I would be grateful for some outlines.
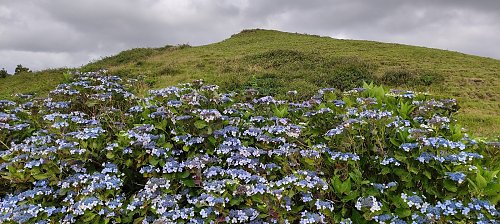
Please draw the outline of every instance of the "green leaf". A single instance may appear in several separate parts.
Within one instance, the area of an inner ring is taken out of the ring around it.
[[[365,221],[363,217],[357,210],[353,210],[352,215],[352,222],[355,223],[366,223],[366,219]]]
[[[159,163],[159,159],[155,158],[157,157],[152,157],[149,162],[151,165],[155,166]]]
[[[208,137],[209,142],[212,144],[216,144],[216,140],[213,136],[209,136],[211,137]]]
[[[12,165],[8,165],[7,168],[8,169],[10,173],[16,173],[17,169],[13,166]]]
[[[500,194],[498,194],[492,198],[490,198],[490,202],[494,205],[499,203],[498,202],[500,201]]]
[[[444,182],[444,187],[448,190],[452,192],[456,192],[458,188],[457,187],[454,181],[446,179]]]
[[[340,187],[340,192],[344,194],[346,194],[350,192],[351,190],[351,185],[352,187],[351,182],[349,177],[346,181],[342,182],[341,186]]]
[[[85,105],[88,107],[92,107],[98,104],[98,101],[88,101],[84,103],[86,104]]]
[[[87,223],[91,221],[95,218],[96,214],[94,213],[87,213],[82,217],[82,221]]]
[[[33,179],[34,178],[37,180],[41,180],[46,179],[53,175],[52,173],[40,173],[42,174],[33,175]]]
[[[300,206],[296,206],[292,208],[292,212],[297,213],[303,210],[304,206],[305,205],[298,205]]]
[[[422,173],[429,179],[432,179],[432,176],[430,172],[426,170]]]
[[[497,175],[498,171],[499,170],[495,171],[488,171],[484,170],[483,172],[483,176],[487,182],[489,182]]]
[[[145,218],[146,217],[140,217],[135,219],[134,218],[133,224],[137,224],[142,223]]]
[[[391,169],[385,166],[384,166],[381,171],[380,173],[381,175],[385,175],[389,173],[391,173]]]
[[[183,184],[188,187],[194,187],[196,186],[194,180],[190,179],[184,179],[186,180],[182,180]]]
[[[198,129],[202,129],[206,127],[207,125],[205,121],[201,120],[196,120],[198,121],[194,122],[195,127]]]
[[[495,178],[500,171],[500,170],[494,170],[496,171],[491,171],[490,174],[491,174],[491,178]]]
[[[230,199],[229,203],[230,203],[231,206],[233,206],[241,204],[242,201],[243,203],[244,199],[245,198],[237,197],[235,198]]]
[[[362,173],[357,169],[353,170],[355,171],[349,172],[349,177],[355,182],[353,183],[360,184],[362,181]]]
[[[361,180],[360,185],[367,185],[371,183],[369,180],[364,180],[366,181],[362,181]]]
[[[341,193],[340,187],[341,189],[342,181],[336,176],[335,176],[331,178],[333,179],[331,181],[333,182],[331,182],[336,192]]]
[[[288,106],[282,106],[279,108],[276,106],[275,106],[271,109],[273,110],[273,114],[278,117],[281,118],[286,117],[284,116],[288,115]]]
[[[492,184],[488,185],[485,189],[484,194],[488,196],[494,196],[498,194],[500,194],[500,183],[495,183],[497,184]]]
[[[397,208],[395,212],[398,216],[398,217],[402,218],[410,216],[412,213],[410,209],[406,208]]]
[[[173,145],[169,142],[165,142],[163,145],[164,148],[168,148],[169,149],[173,147]]]
[[[167,121],[166,120],[162,120],[162,121],[156,124],[155,127],[156,128],[160,130],[166,131],[165,130],[167,125]]]
[[[476,175],[476,177],[475,181],[478,188],[481,189],[485,188],[487,186],[487,182],[485,178],[478,172]]]
[[[390,141],[394,146],[398,146],[399,148],[400,145],[395,139],[391,137],[390,140]]]
[[[125,161],[125,165],[128,167],[130,167],[133,163],[131,159],[129,159]]]
[[[106,153],[106,158],[111,159],[113,159],[115,157],[114,153],[113,153],[110,151]]]
[[[347,202],[355,199],[359,196],[359,192],[357,191],[351,191],[351,192],[347,194],[348,195],[344,197],[340,200],[343,202]]]
[[[314,159],[309,158],[305,157],[304,160],[305,163],[311,166],[314,166],[316,163]]]
[[[408,164],[407,168],[411,173],[418,174],[419,172],[420,171],[416,168],[409,165]]]

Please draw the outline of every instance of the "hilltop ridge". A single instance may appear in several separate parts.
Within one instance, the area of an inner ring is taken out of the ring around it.
[[[436,96],[457,98],[461,107],[457,118],[464,127],[483,136],[500,136],[500,60],[464,54],[457,52],[398,44],[359,40],[346,40],[314,35],[290,33],[271,30],[256,29],[243,31],[220,42],[201,46],[167,46],[160,48],[140,48],[128,50],[90,63],[79,68],[83,71],[90,71],[106,68],[112,74],[143,79],[144,90],[164,87],[197,79],[203,79],[207,82],[219,85],[222,89],[231,90],[243,88],[257,88],[264,94],[282,95],[291,90],[298,90],[302,97],[312,96],[319,88],[332,86],[341,89],[346,89],[358,86],[364,81],[379,83],[392,88],[410,89],[418,91],[427,91]],[[67,69],[53,69],[6,78],[0,81],[0,98],[11,98],[13,93],[35,92],[39,94],[44,94],[64,80],[63,74]]]

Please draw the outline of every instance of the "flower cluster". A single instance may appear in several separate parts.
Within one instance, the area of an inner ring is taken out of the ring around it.
[[[380,92],[380,87],[367,86],[343,93],[331,88],[322,89],[309,100],[296,102],[286,98],[261,95],[255,90],[219,94],[216,85],[206,85],[201,81],[151,91],[144,97],[134,96],[134,80],[126,80],[101,71],[73,75],[73,82],[61,84],[45,98],[20,97],[14,101],[0,100],[0,223],[230,223],[363,223],[369,221],[381,223],[421,223],[466,221],[488,223],[496,223],[500,216],[495,205],[498,200],[498,178],[488,161],[496,161],[485,154],[492,145],[469,138],[457,129],[451,114],[456,109],[456,101],[430,99],[425,95],[409,91]],[[292,90],[288,95],[294,99],[298,92]]]

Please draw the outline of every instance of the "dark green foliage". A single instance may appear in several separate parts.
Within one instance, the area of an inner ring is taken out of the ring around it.
[[[5,68],[2,68],[0,71],[0,78],[5,78],[9,75],[7,71],[6,72]]]
[[[362,85],[363,82],[374,82],[373,74],[374,66],[361,60],[357,58],[340,58],[333,61],[333,67],[331,71],[327,75],[326,79],[315,80],[316,84],[323,87],[332,86],[341,90],[348,90]]]
[[[392,70],[386,71],[380,79],[383,84],[394,86],[400,85],[423,86],[428,86],[432,84],[438,84],[444,81],[444,76],[438,73],[434,72],[430,72],[417,70],[401,69],[394,69]]]
[[[428,86],[432,84],[439,84],[443,82],[444,80],[444,76],[438,73],[434,72],[427,72],[425,73],[420,75],[419,79],[417,80],[423,85]]]
[[[20,64],[18,65],[17,65],[15,69],[15,73],[14,74],[16,75],[22,73],[27,73],[32,72],[28,69],[30,68],[25,67]]]
[[[254,76],[249,80],[249,85],[248,87],[258,90],[261,94],[267,95],[269,94],[280,87],[280,85],[278,77],[274,74],[270,73],[269,73],[264,74],[259,76],[260,77]]]

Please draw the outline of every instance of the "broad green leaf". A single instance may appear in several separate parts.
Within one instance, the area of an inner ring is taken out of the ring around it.
[[[410,209],[406,208],[397,208],[395,212],[398,217],[400,218],[404,218],[410,216],[412,213]]]
[[[423,170],[423,174],[429,179],[432,179],[432,176],[430,172],[426,170],[424,172]]]
[[[205,121],[201,120],[196,120],[198,121],[194,122],[195,127],[198,129],[202,129],[206,127],[207,125]]]
[[[481,189],[485,188],[487,184],[487,182],[485,178],[478,172],[476,175],[475,181],[478,188]]]
[[[40,173],[42,174],[33,175],[33,179],[34,178],[37,180],[41,180],[46,179],[53,175],[52,173]]]
[[[343,181],[340,187],[340,192],[344,194],[346,194],[350,192],[351,190],[351,182],[349,177],[346,181]]]
[[[113,152],[110,151],[106,153],[106,158],[111,159],[113,159],[115,156]]]
[[[196,186],[194,180],[190,179],[184,179],[186,180],[182,180],[183,184],[188,187],[194,187]]]
[[[448,190],[452,192],[456,192],[458,188],[457,187],[455,182],[451,180],[447,179],[444,182],[444,187]]]

